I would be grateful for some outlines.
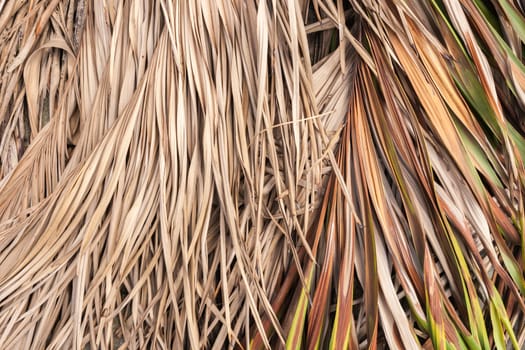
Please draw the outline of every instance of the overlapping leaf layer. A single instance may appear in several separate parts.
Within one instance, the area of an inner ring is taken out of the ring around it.
[[[225,348],[352,349],[364,348],[419,349],[523,349],[525,345],[525,117],[525,12],[519,0],[218,0],[103,1],[81,0],[4,0],[0,2],[0,349],[221,349]]]

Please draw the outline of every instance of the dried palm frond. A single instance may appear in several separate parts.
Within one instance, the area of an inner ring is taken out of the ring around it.
[[[511,0],[361,1],[357,0],[187,1],[128,1],[0,0],[0,349],[75,348],[210,348],[384,348],[523,348],[525,344],[525,209],[525,126],[522,115],[525,110],[525,14],[519,2]]]

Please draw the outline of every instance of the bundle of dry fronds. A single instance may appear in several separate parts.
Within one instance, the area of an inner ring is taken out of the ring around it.
[[[518,0],[244,0],[104,1],[80,0],[0,0],[0,349],[151,349],[370,348],[415,349],[419,348],[522,349],[525,345],[525,122],[525,13]]]

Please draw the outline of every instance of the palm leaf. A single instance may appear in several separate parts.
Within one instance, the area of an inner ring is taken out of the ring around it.
[[[423,348],[522,349],[525,345],[525,208],[525,126],[522,115],[525,108],[525,13],[521,2],[510,0],[417,0],[371,2],[358,0],[186,1],[138,1],[34,0],[26,2],[0,0],[0,349],[63,348],[205,348],[410,349]]]

